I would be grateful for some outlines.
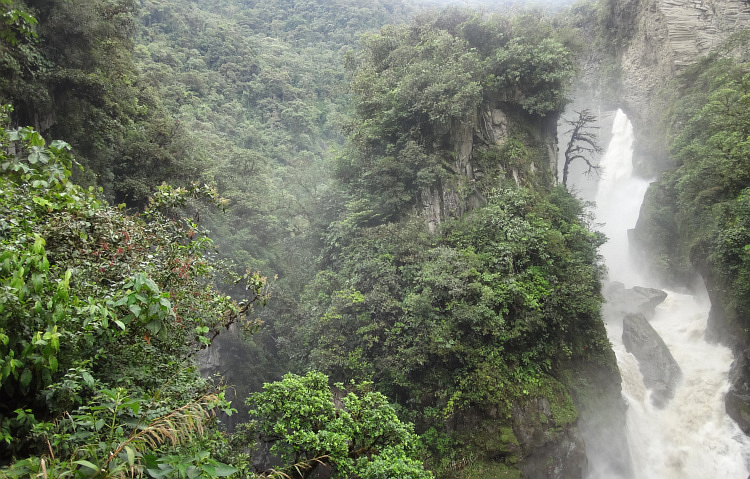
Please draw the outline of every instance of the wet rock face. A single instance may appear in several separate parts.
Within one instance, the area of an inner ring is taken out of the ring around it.
[[[652,161],[665,162],[667,152],[654,136],[664,106],[658,102],[658,91],[676,74],[686,66],[692,64],[703,55],[710,53],[733,33],[748,26],[750,22],[750,3],[744,0],[650,0],[617,0],[614,7],[615,15],[614,19],[621,27],[626,38],[621,54],[622,88],[621,94],[622,105],[633,122],[637,137],[642,140],[636,145],[635,162],[639,171],[650,174],[661,169],[665,165],[652,165]]]
[[[573,399],[579,412],[578,426],[584,439],[588,457],[589,474],[582,477],[592,477],[614,479],[633,479],[632,462],[626,432],[627,427],[626,422],[627,405],[622,395],[621,377],[619,370],[581,361],[572,367],[583,380],[580,386],[573,389],[572,393]],[[612,363],[616,363],[615,352],[611,351]]]
[[[542,119],[532,119],[527,115],[506,112],[497,105],[498,101],[491,101],[482,105],[474,116],[463,121],[444,126],[440,134],[452,157],[451,170],[457,174],[431,187],[424,187],[420,193],[420,202],[429,232],[435,232],[439,225],[447,219],[461,216],[465,213],[486,204],[486,199],[476,187],[476,182],[486,173],[477,169],[475,151],[476,145],[487,145],[502,146],[509,136],[512,128],[517,125],[530,128],[539,144],[547,149],[547,164],[529,165],[530,176],[544,178],[544,172],[548,167],[551,172],[557,171],[557,123],[559,115],[552,112]],[[529,180],[521,171],[514,170],[507,172],[519,185]]]
[[[638,311],[647,316],[653,315],[657,306],[664,302],[667,297],[667,293],[658,289],[635,286],[630,290],[638,303]]]
[[[727,414],[735,421],[746,434],[750,434],[750,349],[746,349],[738,355],[731,368],[729,378],[731,384],[730,389],[725,398],[725,402]]]
[[[642,313],[636,314],[627,314],[623,321],[623,332],[622,339],[626,350],[634,355],[638,361],[640,370],[643,375],[645,386],[652,390],[652,403],[658,407],[664,407],[668,401],[674,397],[675,389],[681,377],[681,370],[663,340],[648,322]]]
[[[523,450],[528,451],[521,467],[524,478],[539,479],[579,479],[585,476],[588,464],[586,454],[585,444],[577,425],[573,423],[563,427],[555,427],[549,401],[544,398],[534,398],[522,404],[517,404],[513,410],[513,430]]]

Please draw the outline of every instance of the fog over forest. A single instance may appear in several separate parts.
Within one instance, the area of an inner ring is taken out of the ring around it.
[[[745,477],[750,473],[750,63],[750,6],[747,1],[511,0],[0,0],[0,467],[1,478],[440,478],[619,479]]]

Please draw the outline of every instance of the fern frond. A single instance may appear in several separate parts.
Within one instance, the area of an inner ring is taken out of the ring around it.
[[[188,441],[194,437],[203,435],[205,422],[211,415],[211,404],[216,403],[217,397],[214,393],[202,397],[153,420],[145,427],[141,429],[135,429],[128,438],[118,444],[117,448],[110,454],[105,466],[115,457],[116,457],[128,446],[141,453],[151,450],[155,450],[162,445],[167,444],[175,447]]]

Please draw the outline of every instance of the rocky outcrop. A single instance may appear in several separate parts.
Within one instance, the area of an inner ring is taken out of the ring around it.
[[[588,474],[584,477],[606,477],[610,479],[632,479],[632,460],[626,434],[626,419],[627,405],[623,398],[620,373],[615,364],[615,353],[611,351],[611,367],[579,360],[568,369],[575,372],[577,385],[573,389],[573,399],[579,414],[578,426],[585,443],[588,460]]]
[[[445,133],[452,148],[454,157],[453,170],[456,174],[452,180],[440,185],[436,185],[422,190],[421,197],[425,217],[429,231],[434,232],[439,224],[447,218],[460,216],[467,211],[484,203],[484,199],[473,187],[475,180],[475,170],[472,159],[475,133],[474,125],[477,121],[455,124]]]
[[[534,132],[534,141],[547,151],[546,163],[528,165],[529,171],[522,171],[511,169],[492,175],[512,179],[518,184],[541,183],[551,187],[557,167],[558,148],[557,141],[557,127],[558,115],[550,113],[544,119],[521,112],[502,102],[496,101],[486,101],[479,109],[474,117],[464,121],[445,126],[438,135],[451,153],[452,160],[451,169],[454,175],[431,187],[422,189],[420,196],[423,213],[430,232],[434,232],[440,224],[448,218],[459,217],[468,211],[484,205],[486,200],[475,184],[487,173],[479,168],[475,156],[477,146],[502,146],[510,134],[511,124],[518,124],[528,126],[528,130]],[[537,181],[527,176],[543,176],[545,180]]]
[[[523,404],[517,404],[513,410],[513,430],[522,448],[526,453],[521,466],[523,476],[527,478],[564,479],[579,479],[583,477],[587,467],[587,458],[584,440],[577,426],[573,423],[561,428],[556,424],[551,405],[547,398],[534,398]]]
[[[746,434],[750,434],[750,349],[746,349],[739,354],[733,363],[731,367],[729,378],[731,386],[725,398],[725,402],[727,414],[735,421]]]
[[[649,323],[642,313],[626,315],[623,321],[623,330],[622,339],[626,350],[634,355],[638,361],[640,370],[646,387],[652,390],[652,403],[658,407],[664,407],[668,401],[674,397],[675,389],[681,377],[681,372],[680,368],[662,339]]]
[[[637,169],[646,175],[662,169],[667,163],[666,150],[657,127],[664,105],[659,102],[660,90],[684,67],[693,63],[701,56],[711,52],[734,32],[750,26],[750,3],[744,0],[616,0],[611,15],[620,33],[617,41],[622,44],[619,51],[622,89],[620,93],[620,103],[633,123],[637,140],[634,161]]]
[[[580,479],[585,476],[587,468],[586,446],[578,424],[576,409],[562,384],[548,377],[542,388],[547,396],[530,396],[513,404],[509,414],[498,412],[506,406],[472,407],[456,413],[449,422],[450,428],[460,443],[470,450],[475,463],[491,477],[503,477],[507,474],[517,477],[519,469],[523,478],[532,479]]]

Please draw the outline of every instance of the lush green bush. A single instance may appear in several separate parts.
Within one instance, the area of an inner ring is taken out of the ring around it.
[[[294,477],[308,477],[316,467],[331,468],[333,478],[359,477],[363,479],[394,478],[426,479],[434,476],[425,470],[417,457],[418,441],[411,424],[401,422],[385,396],[369,389],[368,384],[362,384],[347,392],[342,383],[330,388],[326,375],[316,372],[311,372],[302,377],[289,373],[280,381],[265,385],[262,392],[252,394],[247,401],[252,407],[250,413],[257,418],[255,427],[263,441],[271,444],[271,452],[279,456],[283,463],[295,465],[286,467]]]
[[[191,197],[205,196],[221,203],[211,188],[197,186],[189,190],[161,186],[144,215],[130,216],[99,201],[93,189],[84,189],[69,181],[74,162],[64,141],[47,142],[29,127],[0,133],[0,245],[0,417],[3,457],[20,459],[6,474],[24,476],[32,471],[62,475],[64,471],[76,471],[82,478],[102,470],[115,477],[127,470],[144,472],[148,461],[159,464],[159,456],[201,434],[212,411],[229,408],[222,394],[198,374],[194,355],[231,323],[244,323],[253,303],[263,300],[264,279],[249,273],[245,278],[249,295],[239,304],[214,288],[223,277],[232,283],[242,281],[210,260],[210,240],[204,236],[195,221],[172,216],[173,209]]]
[[[359,195],[368,195],[372,210],[383,220],[398,219],[412,207],[419,205],[421,193],[431,188],[457,189],[462,201],[473,193],[470,186],[462,186],[463,167],[455,162],[459,151],[455,137],[460,128],[473,128],[479,132],[486,126],[478,116],[480,105],[501,109],[513,117],[514,139],[522,142],[521,148],[536,149],[537,145],[525,138],[524,125],[541,123],[543,118],[559,113],[567,101],[566,90],[575,70],[571,51],[556,38],[552,29],[544,19],[531,17],[520,20],[498,15],[487,16],[468,10],[450,8],[440,12],[428,12],[417,15],[409,25],[389,25],[379,33],[363,36],[362,49],[348,57],[348,67],[353,75],[352,87],[356,111],[355,120],[350,128],[350,148],[336,163],[336,176]],[[497,145],[483,145],[491,150]]]
[[[604,238],[588,229],[587,218],[580,202],[559,188],[548,199],[523,189],[511,188],[496,191],[486,208],[477,209],[463,218],[446,223],[437,236],[427,234],[421,221],[366,227],[347,226],[346,233],[331,238],[338,244],[329,251],[328,269],[319,273],[306,292],[303,311],[284,328],[284,350],[301,363],[330,373],[336,381],[352,377],[373,380],[378,388],[417,412],[420,426],[432,420],[424,408],[437,408],[442,414],[481,404],[495,404],[507,415],[514,400],[541,391],[540,384],[570,358],[605,363],[609,345],[600,318],[600,272],[596,250]]]

